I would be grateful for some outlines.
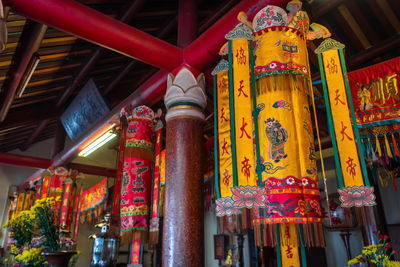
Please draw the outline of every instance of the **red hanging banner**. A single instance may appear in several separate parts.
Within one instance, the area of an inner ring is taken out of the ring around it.
[[[160,179],[160,175],[161,153],[161,143],[162,125],[161,121],[157,126],[156,133],[155,155],[154,170],[153,181],[152,204],[152,212],[150,224],[150,237],[151,235],[150,241],[154,241],[151,243],[155,243],[158,241],[159,221],[159,213]]]
[[[126,178],[125,180],[130,181],[127,183],[123,182],[123,193],[121,197],[121,231],[124,232],[135,229],[138,230],[146,230],[148,226],[148,216],[150,208],[149,207],[151,189],[151,167],[152,163],[151,161],[133,157],[131,158],[125,158],[125,166],[124,164],[125,175],[129,175],[130,179]]]
[[[72,184],[72,180],[68,179],[70,180],[68,182],[67,180],[64,186],[64,190],[61,208],[60,225],[61,226],[66,226],[68,210],[69,206],[70,196]]]
[[[49,193],[50,185],[52,178],[49,176],[45,176],[43,179],[43,184],[42,182],[41,190],[40,199],[44,198],[48,198],[47,197]]]
[[[82,211],[83,212],[87,211],[91,209],[94,209],[99,205],[105,200],[106,200],[108,196],[107,177],[106,177],[99,183],[93,187],[83,192],[83,194],[82,199],[83,199],[81,207]]]
[[[80,215],[82,203],[83,187],[81,187],[79,192],[76,197],[77,201],[76,202],[76,209],[74,207],[74,210],[76,210],[76,217],[74,229],[74,233],[73,238],[76,242],[77,241],[77,237],[79,225]]]
[[[351,89],[351,96],[354,103],[354,107],[358,125],[363,127],[388,124],[396,122],[400,122],[400,94],[399,90],[400,82],[400,57],[398,57],[379,64],[348,73],[349,84]]]

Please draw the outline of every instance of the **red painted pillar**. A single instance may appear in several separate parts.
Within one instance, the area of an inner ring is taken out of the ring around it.
[[[168,110],[166,117],[166,174],[165,197],[163,243],[163,266],[167,267],[184,266],[204,266],[204,241],[203,200],[203,168],[202,164],[203,146],[203,129],[204,115],[202,111],[206,105],[206,97],[204,92],[205,82],[204,75],[200,74],[196,79],[188,69],[182,68],[175,77],[169,74],[167,85],[167,92],[165,96],[165,104]]]
[[[197,22],[198,24],[197,15],[196,0],[179,0],[178,27],[178,38],[177,42],[179,48],[185,48],[196,38],[197,34]]]

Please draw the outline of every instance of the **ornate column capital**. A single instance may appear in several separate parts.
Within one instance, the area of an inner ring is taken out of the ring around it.
[[[184,66],[175,76],[168,74],[167,85],[167,91],[164,98],[164,102],[167,108],[166,121],[170,120],[177,117],[190,117],[204,120],[204,116],[203,111],[207,103],[207,99],[205,93],[205,78],[203,73],[199,74],[197,78],[195,78],[191,71]]]

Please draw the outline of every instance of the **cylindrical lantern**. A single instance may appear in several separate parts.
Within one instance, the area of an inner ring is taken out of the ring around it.
[[[154,112],[149,108],[145,106],[140,106],[133,109],[131,113],[127,112],[127,127],[122,178],[120,213],[121,219],[121,227],[122,237],[121,242],[130,241],[135,236],[140,235],[137,231],[147,230],[149,226],[150,205],[152,186],[152,170],[154,151],[154,147],[152,139],[154,132],[155,124],[154,117]],[[131,245],[136,247],[137,237]],[[132,260],[129,263],[139,263]],[[135,255],[135,259],[140,257]]]

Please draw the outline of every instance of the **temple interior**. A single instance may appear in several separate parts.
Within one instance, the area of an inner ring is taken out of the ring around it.
[[[289,267],[400,266],[400,45],[400,0],[53,0],[0,0],[0,223],[0,266],[98,267],[109,266],[179,267],[190,266]]]

